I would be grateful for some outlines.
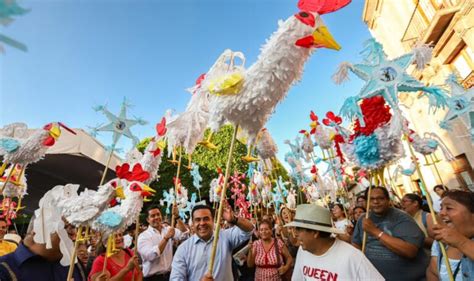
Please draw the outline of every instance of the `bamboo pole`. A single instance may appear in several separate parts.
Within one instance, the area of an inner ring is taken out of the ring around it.
[[[4,190],[9,182],[11,182],[11,184],[15,184],[14,183],[10,181],[10,180],[13,175],[14,171],[16,168],[16,164],[12,164],[11,167],[11,171],[10,169],[9,173],[4,182],[2,190]],[[10,209],[14,199],[10,198],[10,203],[9,201],[8,207],[5,213],[6,215],[5,219],[8,221],[10,218]],[[21,177],[21,172],[20,175]],[[2,196],[3,198],[3,195]]]
[[[0,176],[3,175],[4,172],[8,164],[6,161],[5,162],[4,161],[0,167]]]
[[[74,268],[75,263],[77,254],[77,250],[82,234],[82,226],[79,226],[77,230],[75,244],[74,242],[74,247],[73,252],[70,258],[70,263],[68,271],[67,279],[65,280],[69,281],[73,280],[73,276]]]
[[[390,184],[392,188],[391,189],[396,197],[401,201],[401,198],[399,194],[398,193],[396,184],[393,179],[390,173],[390,170],[388,166],[387,168],[387,173],[389,178]]]
[[[439,179],[441,184],[444,186],[444,183],[437,166],[436,160],[434,159],[433,154],[430,154],[430,157],[433,165],[435,169],[437,175]]]
[[[215,228],[214,233],[214,238],[212,247],[210,260],[208,269],[208,273],[212,275],[218,240],[219,238],[220,227],[220,223],[222,218],[223,207],[226,194],[228,179],[230,173],[231,163],[236,138],[239,125],[235,125],[234,132],[232,137],[228,155],[224,180],[223,186],[222,188],[220,201]]]
[[[422,184],[422,188],[425,194],[429,208],[431,216],[432,216],[433,222],[435,225],[438,224],[435,211],[434,210],[432,200],[430,193],[425,189],[427,188],[423,175],[419,166],[419,163],[416,157],[413,149],[409,141],[408,140],[408,135],[407,137],[407,142],[411,156],[412,156],[418,176]],[[444,257],[444,260],[450,281],[454,281],[453,275],[448,256],[447,255],[446,250],[443,243],[440,241],[438,241],[440,246],[441,251]]]
[[[367,195],[367,199],[366,210],[365,219],[367,219],[369,218],[370,204],[370,198],[372,189],[373,181],[372,183],[373,177],[371,174],[369,179],[370,183]],[[362,252],[364,253],[365,251],[367,238],[367,234],[365,230],[363,233],[362,248]]]
[[[329,150],[328,148],[329,159],[331,162],[331,166],[333,171],[334,179],[336,183],[337,189],[340,189],[339,183],[337,179],[337,173],[335,167],[335,156],[332,146]],[[342,185],[342,188],[344,192],[344,196],[347,201],[348,203],[349,201],[348,192],[345,187],[346,186]],[[348,213],[344,204],[342,204],[344,213],[346,218],[349,218]]]
[[[102,267],[102,272],[103,274],[106,270],[108,260],[109,252],[109,248],[111,252],[111,249],[113,245],[111,241],[113,241],[110,239],[115,239],[114,234],[111,234],[107,239],[106,252],[105,252],[103,268]]]
[[[182,150],[180,146],[179,150],[179,154],[177,171],[175,180],[174,185],[174,189],[175,193],[173,206],[172,208],[176,205],[177,198],[178,194],[177,189],[178,191],[178,183],[180,174],[180,170],[182,157]],[[172,209],[172,214],[171,222],[170,224],[173,229],[175,225],[175,215]]]
[[[107,174],[108,168],[110,164],[113,154],[115,147],[115,143],[112,147],[107,161],[101,178],[99,186],[101,186],[104,182]]]
[[[137,256],[138,254],[138,239],[139,229],[140,221],[139,219],[140,215],[139,213],[136,219],[135,231],[135,235],[134,240],[135,238],[134,256]],[[132,281],[136,280],[135,279],[135,266],[134,269],[132,271]]]

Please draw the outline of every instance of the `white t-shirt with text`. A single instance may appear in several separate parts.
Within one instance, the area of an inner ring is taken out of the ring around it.
[[[362,252],[351,245],[336,238],[334,243],[325,254],[318,256],[299,248],[292,277],[293,281],[309,280],[334,281],[374,281],[385,280],[383,277],[365,256]]]

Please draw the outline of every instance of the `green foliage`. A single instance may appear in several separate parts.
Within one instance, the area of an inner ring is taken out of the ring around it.
[[[198,164],[200,173],[203,179],[201,183],[201,198],[209,198],[209,189],[211,180],[218,177],[217,168],[221,168],[224,173],[233,132],[233,128],[230,124],[222,127],[220,131],[212,136],[212,142],[218,147],[214,151],[203,146],[198,146],[195,150],[192,156],[192,162]],[[160,178],[150,185],[158,192],[152,200],[151,204],[158,204],[159,200],[163,198],[163,191],[174,188],[173,179],[176,175],[177,171],[177,165],[170,162],[171,158],[167,158],[168,154],[167,148],[165,149],[159,171]],[[235,169],[242,173],[246,173],[249,165],[241,158],[247,154],[246,145],[236,141],[231,164],[231,176]],[[181,161],[180,177],[182,185],[188,188],[188,196],[194,193],[199,193],[192,183],[192,178],[188,169],[189,161],[189,156],[183,154]],[[288,180],[288,174],[286,170],[278,160],[275,164],[277,173],[282,176],[285,181]],[[150,137],[141,141],[137,146],[140,151],[144,150],[150,141]],[[179,157],[179,152],[176,152],[176,161]],[[208,136],[210,130],[207,130],[205,135]]]

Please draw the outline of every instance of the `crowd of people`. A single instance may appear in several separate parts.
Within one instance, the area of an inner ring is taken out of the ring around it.
[[[380,186],[372,186],[370,194],[360,194],[351,206],[335,202],[323,207],[316,204],[299,204],[295,211],[284,206],[277,212],[261,212],[261,216],[248,219],[236,216],[237,212],[227,203],[223,210],[221,227],[215,253],[212,252],[215,241],[214,232],[217,223],[214,209],[207,205],[196,205],[191,212],[190,223],[180,220],[176,206],[172,210],[172,219],[162,215],[160,206],[149,206],[146,211],[146,224],[114,235],[112,243],[98,233],[91,233],[89,238],[79,242],[76,252],[78,261],[73,272],[73,281],[98,280],[150,281],[173,280],[259,280],[279,281],[293,280],[450,280],[441,245],[445,247],[454,280],[474,280],[474,194],[468,191],[448,190],[442,186],[437,186],[435,191],[439,194],[434,203],[439,205],[438,213],[433,217],[427,208],[426,199],[415,193],[406,194],[398,200],[392,200],[388,190]],[[0,280],[66,280],[68,268],[59,264],[61,241],[56,233],[51,234],[52,245],[37,244],[34,240],[31,226],[24,237],[8,232],[7,222],[0,219]],[[78,236],[74,227],[66,222],[64,228],[72,241]],[[215,256],[212,270],[209,271],[211,255]],[[368,200],[370,211],[366,212]]]

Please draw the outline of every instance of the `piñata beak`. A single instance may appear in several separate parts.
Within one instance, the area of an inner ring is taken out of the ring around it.
[[[125,199],[125,197],[124,193],[123,188],[122,186],[118,186],[115,190],[116,196],[117,197],[121,199]]]
[[[143,192],[142,190],[142,196],[145,197],[149,196],[153,196],[156,192],[155,190],[146,185],[143,185],[142,188]]]
[[[313,44],[317,47],[320,48],[322,47],[331,49],[336,50],[340,50],[341,48],[340,46],[335,40],[331,34],[326,26],[322,25],[323,26],[320,26],[314,31],[312,36],[314,40]]]
[[[50,129],[49,128],[49,133],[51,137],[52,137],[56,140],[58,139],[61,134],[61,131],[59,125],[57,123],[53,123]]]
[[[165,140],[161,139],[163,140],[159,140],[157,143],[157,147],[161,149],[162,151],[166,146],[167,145]]]

